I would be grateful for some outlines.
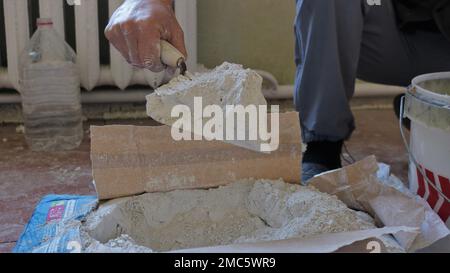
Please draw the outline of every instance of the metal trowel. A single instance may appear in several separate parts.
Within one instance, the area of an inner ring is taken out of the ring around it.
[[[209,118],[196,116],[198,109],[194,102],[200,97],[205,104],[200,105],[203,111],[206,104],[217,106],[224,111],[223,117],[225,122],[227,113],[226,110],[227,106],[239,105],[245,107],[250,105],[259,106],[267,106],[267,103],[262,92],[258,92],[262,87],[262,77],[254,71],[244,69],[241,65],[225,63],[214,70],[215,72],[224,75],[211,81],[206,77],[207,73],[192,75],[187,71],[186,60],[185,56],[172,45],[165,41],[161,41],[161,59],[163,63],[169,66],[179,68],[181,74],[186,78],[175,79],[172,84],[181,86],[186,92],[182,93],[183,89],[176,90],[170,83],[157,88],[152,94],[146,96],[147,102],[147,110],[148,116],[161,123],[173,127],[175,123],[179,124],[179,118],[172,116],[172,110],[177,106],[182,105],[189,108],[190,113],[194,113],[190,126],[182,130],[196,134],[196,128],[202,127]],[[267,146],[268,142],[260,138],[252,140],[230,140],[225,132],[220,132],[223,133],[221,140],[228,143],[247,149],[259,152],[263,152],[262,145]],[[246,135],[250,136],[250,120],[243,118],[245,123],[243,127]],[[213,88],[211,93],[204,89],[206,83],[210,84]],[[239,78],[240,82],[237,84],[228,84],[235,78]],[[238,131],[241,127],[233,123],[234,132]],[[183,85],[183,82],[190,80],[192,84]],[[196,135],[200,139],[203,137],[201,133]],[[258,93],[250,95],[255,90]],[[257,121],[251,124],[258,124],[258,119]],[[228,78],[228,82],[223,80]],[[184,94],[180,96],[176,94]],[[229,115],[233,115],[232,111]]]

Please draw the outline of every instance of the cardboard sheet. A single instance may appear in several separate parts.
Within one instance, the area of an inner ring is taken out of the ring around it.
[[[192,189],[216,187],[247,178],[264,179],[282,179],[287,182],[300,183],[301,141],[298,112],[280,114],[280,145],[278,151],[267,154],[251,151],[219,141],[174,141],[171,136],[171,128],[167,126],[146,127],[130,126],[92,126],[91,131],[91,157],[94,179],[98,196],[102,200],[128,196],[149,192],[163,192],[178,189]]]

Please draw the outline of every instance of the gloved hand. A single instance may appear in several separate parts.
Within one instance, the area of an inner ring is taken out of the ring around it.
[[[160,72],[165,69],[165,65],[161,63],[160,44],[161,39],[169,42],[187,57],[187,54],[184,41],[184,34],[175,16],[172,6],[174,0],[126,0],[113,14],[108,25],[105,30],[105,34],[107,38],[111,43],[125,58],[131,65],[140,68],[146,68],[154,72]]]

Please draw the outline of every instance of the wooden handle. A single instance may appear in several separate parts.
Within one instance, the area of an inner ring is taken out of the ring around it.
[[[181,61],[183,61],[186,59],[184,55],[170,43],[164,40],[161,40],[161,59],[163,63],[169,66],[174,67],[178,67]]]

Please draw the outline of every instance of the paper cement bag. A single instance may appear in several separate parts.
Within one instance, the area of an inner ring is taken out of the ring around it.
[[[304,238],[297,238],[282,240],[243,244],[209,247],[183,250],[173,251],[170,253],[330,253],[334,252],[347,253],[389,253],[384,246],[386,242],[376,239],[390,234],[407,231],[415,233],[416,229],[407,227],[387,227],[383,228],[346,232],[322,234]]]
[[[350,166],[315,177],[312,181],[310,185],[315,187],[321,191],[337,196],[342,201],[347,204],[350,208],[367,212],[377,220],[378,224],[386,227],[403,226],[418,228],[421,232],[399,232],[394,235],[399,244],[407,251],[414,251],[428,246],[449,234],[449,231],[445,224],[424,200],[406,191],[402,192],[390,186],[385,184],[377,178],[378,165],[375,157],[371,156]]]

